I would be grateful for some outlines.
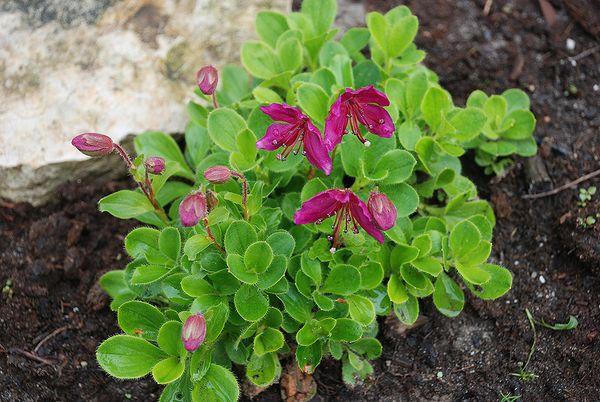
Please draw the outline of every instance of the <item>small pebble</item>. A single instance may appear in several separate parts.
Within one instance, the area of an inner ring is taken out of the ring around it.
[[[82,368],[86,368],[88,365],[89,364],[85,361],[81,361],[80,364],[80,365]]]
[[[593,90],[595,91],[599,91],[600,89],[600,85],[596,84],[593,85]]]
[[[77,307],[73,307],[73,312],[78,313],[79,312],[79,308]]]
[[[577,66],[577,61],[573,59],[571,59],[570,62],[573,67]]]
[[[438,371],[437,374],[437,378],[440,379],[443,377],[443,373],[442,371]]]
[[[546,280],[544,276],[542,275],[540,275],[539,280],[541,284],[545,284],[546,282]]]
[[[567,38],[566,41],[566,46],[567,50],[571,51],[575,49],[576,45],[576,44],[575,40],[571,39],[572,38]]]
[[[533,278],[536,278],[538,274],[536,271],[534,271],[531,273],[531,277]]]

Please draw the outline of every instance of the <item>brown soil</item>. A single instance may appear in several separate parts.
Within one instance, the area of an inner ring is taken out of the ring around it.
[[[427,64],[434,69],[460,105],[474,88],[497,92],[515,86],[529,89],[538,123],[536,137],[542,145],[540,155],[552,183],[531,186],[538,178],[527,173],[526,162],[520,159],[503,178],[489,180],[466,158],[466,171],[480,186],[482,196],[493,201],[498,220],[495,232],[494,259],[514,272],[514,287],[506,297],[492,303],[469,297],[463,314],[452,320],[438,314],[429,300],[421,304],[426,318],[420,327],[405,331],[389,320],[382,324],[383,357],[375,362],[375,376],[351,390],[342,384],[340,364],[326,360],[317,371],[318,395],[315,400],[393,401],[416,400],[500,400],[500,393],[518,395],[524,400],[600,400],[600,277],[600,223],[589,229],[579,226],[576,219],[600,212],[600,194],[584,208],[577,205],[577,188],[536,200],[522,200],[524,194],[562,185],[600,167],[600,91],[593,88],[600,83],[600,50],[596,41],[577,24],[556,1],[557,21],[551,31],[534,0],[493,1],[489,15],[482,15],[486,0],[417,0],[406,2],[421,19],[419,45],[428,51]],[[114,314],[107,308],[107,299],[94,283],[104,271],[121,267],[126,257],[122,249],[122,238],[133,225],[96,212],[98,197],[131,184],[123,180],[92,188],[73,182],[59,191],[59,202],[41,208],[4,203],[0,208],[0,288],[10,279],[12,283],[0,297],[0,401],[90,401],[155,400],[161,390],[148,379],[137,381],[115,381],[101,371],[93,358],[98,342],[118,331]],[[534,337],[523,309],[528,308],[537,319],[563,322],[572,314],[579,318],[579,326],[573,331],[555,331],[538,327],[537,348],[527,369],[539,377],[527,383],[512,375],[526,359]],[[389,8],[399,3],[395,1],[367,0],[368,10]],[[276,384],[255,399],[279,401],[279,388]],[[575,40],[575,50],[566,50],[566,38]],[[44,362],[26,356],[38,346],[36,353]],[[598,178],[579,186],[600,185]]]

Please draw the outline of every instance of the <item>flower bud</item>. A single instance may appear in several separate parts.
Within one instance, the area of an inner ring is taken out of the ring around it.
[[[205,338],[206,332],[206,321],[204,317],[201,313],[197,313],[188,317],[183,326],[182,331],[181,338],[185,348],[187,351],[192,352],[198,349],[203,342]]]
[[[203,67],[197,72],[196,77],[196,81],[198,86],[202,93],[206,95],[211,95],[215,92],[218,82],[218,72],[216,68],[211,65],[208,65]]]
[[[222,184],[228,181],[232,176],[231,170],[225,166],[218,165],[209,168],[204,172],[204,176],[210,183],[217,184]]]
[[[198,191],[187,196],[181,203],[179,207],[179,213],[181,222],[183,226],[188,227],[195,226],[198,222],[206,217],[207,213],[207,203],[205,195],[202,192]]]
[[[86,155],[94,157],[109,155],[114,149],[114,144],[111,138],[105,135],[96,133],[84,133],[73,138],[71,142],[73,146]]]
[[[387,230],[391,228],[395,225],[397,214],[396,208],[386,195],[378,192],[372,192],[369,198],[367,206],[369,211],[378,227],[382,230]]]
[[[153,174],[158,175],[163,173],[165,169],[165,161],[163,158],[155,156],[150,156],[152,157],[148,157],[145,161],[145,168],[146,168],[148,172]]]

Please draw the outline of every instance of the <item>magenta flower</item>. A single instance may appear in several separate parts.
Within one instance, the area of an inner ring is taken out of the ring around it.
[[[198,86],[202,93],[206,95],[211,95],[215,92],[218,82],[218,72],[216,68],[211,65],[203,66],[196,74],[196,81]]]
[[[282,123],[275,123],[269,126],[264,137],[257,142],[257,147],[265,150],[272,151],[284,146],[283,152],[277,154],[277,158],[284,161],[292,152],[296,154],[301,151],[312,165],[325,172],[326,176],[330,174],[332,169],[332,161],[325,146],[320,132],[314,125],[308,117],[302,113],[300,109],[284,104],[272,104],[267,106],[261,106],[261,110],[275,121],[284,122]]]
[[[97,133],[84,133],[74,137],[71,142],[73,146],[86,155],[94,157],[105,156],[111,153],[115,149],[115,145],[110,137]]]
[[[206,217],[207,213],[207,201],[205,195],[199,191],[189,195],[183,200],[179,206],[179,214],[181,222],[184,227],[188,227],[195,226],[198,222]]]
[[[325,143],[329,151],[333,150],[342,140],[343,135],[348,133],[347,127],[349,124],[351,130],[365,146],[369,146],[370,142],[363,137],[360,131],[359,123],[365,126],[368,131],[381,137],[388,138],[392,137],[395,127],[390,114],[382,107],[390,104],[386,95],[370,85],[356,90],[348,88],[342,93],[331,107],[325,123]]]
[[[378,192],[372,192],[370,195],[367,205],[368,209],[372,216],[377,226],[382,230],[387,230],[391,228],[395,225],[397,214],[396,207],[386,195]]]
[[[145,167],[148,171],[148,172],[153,174],[158,175],[163,173],[165,169],[165,161],[162,157],[152,156],[148,157],[145,161]]]
[[[182,331],[181,338],[185,348],[187,351],[192,352],[198,349],[204,341],[206,334],[206,320],[202,313],[197,313],[188,317],[183,326]]]
[[[299,224],[320,223],[325,219],[330,217],[336,215],[333,226],[333,235],[327,238],[333,242],[332,252],[339,245],[340,241],[339,236],[342,229],[347,232],[350,223],[353,233],[358,233],[358,226],[360,226],[370,235],[382,244],[384,241],[384,235],[377,226],[365,203],[354,193],[348,189],[333,189],[324,191],[304,202],[301,207],[294,215],[294,223]]]
[[[204,175],[205,179],[211,183],[216,184],[222,184],[226,182],[232,178],[232,172],[228,167],[220,165],[216,165],[218,166],[213,166],[205,170]]]

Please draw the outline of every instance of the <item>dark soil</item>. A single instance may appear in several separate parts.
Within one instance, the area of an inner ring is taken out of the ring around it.
[[[332,360],[322,363],[315,376],[319,389],[318,400],[391,401],[418,400],[501,400],[500,394],[520,395],[523,400],[561,400],[600,401],[600,224],[584,229],[576,220],[600,212],[600,194],[584,207],[577,206],[577,187],[552,196],[531,200],[521,199],[521,195],[557,187],[600,167],[600,94],[599,43],[570,18],[559,2],[554,2],[558,22],[550,30],[535,0],[493,1],[488,16],[483,13],[486,0],[413,0],[405,3],[420,17],[419,45],[428,51],[427,64],[435,70],[460,105],[474,88],[496,93],[517,86],[528,90],[538,122],[536,137],[541,145],[539,162],[548,172],[549,183],[526,167],[532,163],[519,159],[503,178],[487,178],[467,160],[467,173],[480,185],[482,197],[493,201],[498,220],[495,232],[494,259],[514,272],[514,287],[506,297],[490,303],[469,297],[463,313],[454,320],[437,314],[430,301],[421,303],[425,319],[420,327],[407,330],[391,319],[382,322],[383,357],[375,362],[375,376],[351,390],[341,383],[341,366]],[[58,202],[41,208],[4,203],[0,208],[0,286],[12,281],[0,297],[0,401],[87,401],[156,400],[161,390],[149,380],[116,382],[100,370],[94,359],[95,348],[102,340],[118,331],[115,315],[107,309],[107,299],[97,287],[96,280],[104,271],[122,267],[126,258],[121,240],[134,223],[120,221],[96,211],[96,201],[103,195],[131,184],[126,179],[91,188],[75,182],[60,190]],[[555,331],[537,326],[537,347],[527,369],[538,376],[529,382],[512,375],[526,359],[534,337],[524,311],[527,307],[538,320],[566,322],[570,314],[577,317],[580,325],[572,331]],[[400,3],[395,1],[367,0],[367,8],[384,10]],[[280,401],[277,384],[255,399]],[[44,363],[26,356],[36,348]],[[566,49],[567,37],[575,40],[575,50]],[[600,187],[598,178],[579,185]]]

